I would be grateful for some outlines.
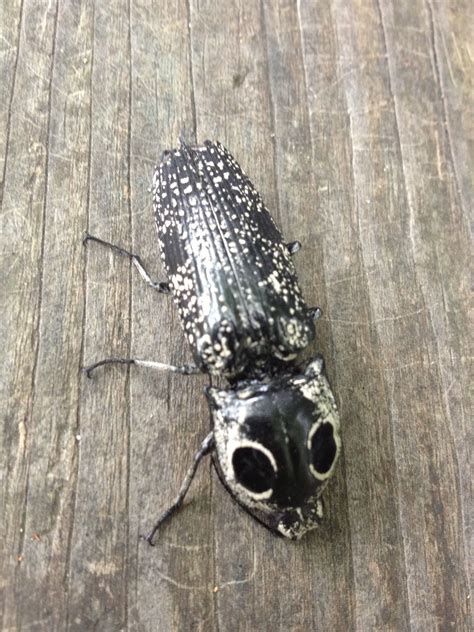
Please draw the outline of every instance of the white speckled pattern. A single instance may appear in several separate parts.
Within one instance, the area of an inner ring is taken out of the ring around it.
[[[219,143],[206,141],[203,146],[191,148],[182,143],[180,148],[166,153],[154,177],[153,189],[154,205],[162,258],[185,333],[199,365],[203,371],[232,378],[241,375],[249,377],[270,373],[275,363],[290,362],[314,338],[314,324],[302,296],[288,249],[256,190],[228,151]]]

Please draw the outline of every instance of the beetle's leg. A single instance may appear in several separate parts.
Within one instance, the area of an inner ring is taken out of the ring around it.
[[[138,271],[142,279],[151,287],[161,293],[168,294],[170,293],[170,287],[168,282],[157,282],[153,281],[143,265],[140,257],[120,247],[103,240],[86,232],[83,240],[84,246],[89,241],[93,241],[108,247],[118,254],[129,258]]]
[[[140,366],[157,370],[168,371],[185,375],[189,375],[201,373],[201,370],[195,364],[189,364],[180,366],[176,366],[158,362],[145,360],[125,358],[107,358],[83,368],[88,378],[92,378],[92,372],[97,368],[104,365],[113,364],[123,364]]]
[[[152,530],[141,538],[145,540],[152,546],[154,546],[153,539],[159,527],[175,513],[179,509],[182,504],[197,470],[199,464],[203,457],[211,452],[214,447],[214,436],[212,430],[206,437],[194,457],[193,463],[189,469],[181,486],[179,492],[171,506],[161,514]]]
[[[309,308],[308,311],[309,316],[313,319],[316,320],[320,319],[322,315],[322,311],[321,308],[317,307],[312,307],[314,308]]]
[[[295,241],[289,242],[286,244],[289,254],[292,255],[298,252],[302,247],[302,243],[297,240]]]

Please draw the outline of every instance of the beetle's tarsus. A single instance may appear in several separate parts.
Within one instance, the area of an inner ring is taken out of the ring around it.
[[[92,372],[99,367],[109,364],[126,364],[131,365],[136,363],[135,359],[117,358],[107,358],[87,366],[82,369],[90,380],[92,377]]]
[[[154,547],[155,545],[153,541],[153,537],[151,532],[147,534],[140,534],[139,537],[142,540],[146,541],[150,546]]]
[[[87,378],[90,379],[92,379],[92,371],[91,367],[83,367],[82,366],[81,371],[85,373]]]

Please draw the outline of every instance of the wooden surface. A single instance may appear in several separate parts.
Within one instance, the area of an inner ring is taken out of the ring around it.
[[[0,542],[1,629],[5,631],[272,631],[469,630],[470,624],[469,561],[472,509],[469,463],[472,440],[469,388],[468,273],[472,159],[472,7],[467,0],[309,0],[291,1],[153,0],[76,1],[4,0],[0,14],[1,339]],[[301,239],[304,248],[295,260],[308,302],[323,307],[316,347],[324,353],[341,411],[345,451],[326,494],[326,525],[297,544],[275,539],[233,504],[206,461],[193,485],[186,507],[161,533],[154,550],[137,539],[173,497],[210,422],[201,389],[207,380],[111,368],[86,381],[79,367],[108,355],[136,356],[177,363],[190,359],[171,301],[147,288],[127,262],[93,245],[85,251],[80,240],[85,229],[138,252],[158,279],[161,274],[149,192],[153,166],[162,149],[174,145],[182,128],[193,139],[218,138],[228,146],[257,185],[288,240]]]

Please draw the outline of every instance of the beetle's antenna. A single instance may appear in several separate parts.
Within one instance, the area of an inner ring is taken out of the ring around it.
[[[214,435],[212,431],[206,436],[197,453],[195,454],[193,463],[187,473],[176,498],[172,505],[162,513],[152,530],[141,538],[145,540],[152,546],[154,546],[153,539],[157,531],[163,523],[167,521],[181,506],[192,482],[197,470],[199,464],[203,457],[210,453],[214,448]]]

